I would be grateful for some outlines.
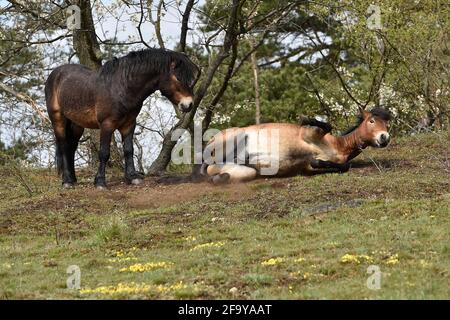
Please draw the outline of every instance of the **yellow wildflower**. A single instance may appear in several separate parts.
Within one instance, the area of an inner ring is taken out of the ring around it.
[[[419,261],[422,268],[427,268],[431,266],[431,263],[428,262],[423,259],[422,259]]]
[[[170,285],[160,285],[156,286],[156,291],[158,291],[160,293],[165,293],[173,291],[177,291],[179,290],[186,289],[188,286],[181,281],[177,283]]]
[[[215,248],[221,247],[225,245],[225,241],[220,241],[216,242],[212,242],[201,244],[199,244],[189,250],[191,251],[200,250],[198,249],[212,248],[217,247]]]
[[[125,254],[126,253],[122,250],[120,250],[116,252],[116,257],[123,257]]]
[[[373,262],[373,258],[367,255],[359,255],[359,258],[364,259],[368,262],[371,263]]]
[[[137,247],[133,247],[127,251],[123,250],[116,251],[113,258],[108,259],[108,262],[117,263],[119,263],[133,260],[137,260],[137,259],[134,254],[134,251],[138,250]]]
[[[138,259],[135,257],[124,257],[122,258],[114,258],[108,259],[108,262],[117,263],[125,262],[128,261],[132,261],[132,260],[134,261]]]
[[[390,256],[385,263],[385,264],[390,265],[394,265],[398,263],[399,263],[398,254],[393,254],[395,255]]]
[[[301,257],[297,258],[294,260],[294,262],[299,263],[305,261],[305,258]]]
[[[339,244],[338,242],[332,241],[334,242],[330,242],[326,243],[326,246],[333,248],[336,248]]]
[[[89,288],[85,288],[80,290],[80,294],[101,294],[105,295],[128,294],[133,295],[153,293],[167,293],[177,291],[189,287],[181,281],[174,284],[168,285],[164,284],[158,285],[151,285],[143,283],[138,284],[133,282],[129,283],[119,283],[118,285],[106,286],[101,286],[93,289]]]
[[[345,255],[341,257],[341,262],[344,263],[352,263],[359,264],[364,260],[369,263],[371,263],[373,262],[373,258],[367,255],[359,255],[345,254]]]
[[[124,283],[126,284],[120,283],[115,286],[102,286],[92,289],[88,288],[80,289],[80,294],[101,294],[105,295],[126,294],[144,294],[150,292],[151,286],[143,283],[139,284],[133,283]]]
[[[341,262],[344,263],[354,263],[359,264],[360,262],[360,261],[357,255],[345,254],[345,255],[341,257]]]
[[[277,258],[272,258],[268,260],[266,260],[260,263],[263,265],[266,266],[272,266],[283,262],[284,260],[283,258],[279,257]]]
[[[130,266],[119,270],[121,272],[141,272],[150,271],[156,269],[167,269],[169,268],[174,264],[170,262],[149,262],[144,264],[138,263]]]

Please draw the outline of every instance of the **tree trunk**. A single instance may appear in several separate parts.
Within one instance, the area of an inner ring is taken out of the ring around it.
[[[260,98],[259,77],[259,73],[256,56],[256,51],[253,51],[251,55],[251,63],[252,67],[254,84],[255,96],[255,122],[256,124],[260,124],[261,111],[260,106]]]
[[[259,77],[259,73],[256,55],[256,50],[251,53],[251,54],[250,58],[253,75],[254,89],[255,93],[255,124],[260,124],[261,111],[260,106],[260,98]],[[255,47],[255,42],[256,35],[254,36],[253,37],[250,33],[250,48]],[[254,11],[252,13],[249,18],[252,24],[254,20],[254,18],[257,14],[257,6]],[[259,3],[256,5],[259,6]]]
[[[81,29],[74,30],[73,35],[73,46],[80,63],[94,70],[99,69],[102,65],[102,55],[98,41],[95,32],[95,27],[93,21],[90,0],[77,0],[72,3],[80,7],[81,19]],[[88,143],[89,157],[90,161],[89,165],[95,169],[98,165],[98,156],[100,136],[100,130],[92,129],[86,129],[85,132],[89,138]],[[110,166],[119,168],[123,168],[123,158],[113,135],[111,147]]]
[[[171,140],[172,132],[178,128],[185,129],[189,128],[192,122],[197,109],[205,95],[209,87],[218,68],[230,54],[230,50],[233,48],[233,44],[237,41],[237,27],[240,4],[240,0],[233,0],[232,8],[226,29],[226,34],[220,51],[215,59],[210,64],[206,73],[206,75],[200,84],[194,98],[194,105],[191,111],[183,115],[181,119],[171,129],[164,137],[162,148],[156,160],[152,164],[149,170],[149,174],[154,175],[158,175],[165,171],[171,159],[171,153],[177,142]]]

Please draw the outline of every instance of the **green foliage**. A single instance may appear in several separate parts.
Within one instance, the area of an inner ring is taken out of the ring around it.
[[[295,122],[299,115],[324,115],[338,128],[342,129],[350,124],[361,108],[368,109],[380,105],[390,109],[394,116],[394,131],[398,132],[415,130],[421,127],[433,125],[439,128],[448,126],[450,93],[448,72],[450,65],[450,57],[448,53],[450,24],[449,11],[443,1],[415,1],[399,0],[375,3],[381,10],[381,29],[371,29],[368,25],[370,17],[369,7],[374,2],[369,0],[343,1],[336,7],[335,2],[325,0],[307,4],[299,4],[293,12],[267,35],[263,45],[257,50],[260,78],[262,121]],[[253,125],[255,111],[254,98],[253,75],[250,65],[246,63],[231,81],[228,90],[221,101],[212,125],[219,127]],[[263,1],[258,8],[258,14],[279,9],[284,4],[279,2]],[[218,19],[221,15],[214,1],[206,1],[205,11]],[[257,32],[240,39],[240,53],[249,49],[248,37],[260,37]],[[252,9],[256,4],[245,3],[242,9],[244,13]],[[209,24],[209,31],[217,30],[218,25]],[[220,81],[216,81],[214,85],[220,85]],[[249,24],[246,20],[243,28]]]
[[[260,73],[262,122],[296,122],[299,115],[302,114],[314,115],[320,112],[320,108],[315,101],[314,97],[302,90],[304,79],[305,68],[301,65],[293,63],[287,63],[285,68],[262,69]],[[253,124],[255,120],[254,115],[254,91],[252,73],[248,65],[231,83],[217,111],[215,119],[215,124],[225,126],[244,126]]]
[[[100,227],[97,233],[98,241],[106,243],[113,241],[118,241],[125,240],[126,237],[129,236],[129,229],[125,222],[124,222],[122,218],[115,216],[113,216]]]
[[[10,162],[11,161],[22,160],[26,160],[27,158],[27,153],[29,149],[29,146],[28,146],[24,143],[22,139],[18,139],[20,140],[15,141],[11,146],[7,147],[5,145],[1,140],[0,143],[0,165],[4,165]]]

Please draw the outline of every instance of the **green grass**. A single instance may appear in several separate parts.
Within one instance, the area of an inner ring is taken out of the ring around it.
[[[158,186],[149,178],[144,186],[125,186],[114,179],[109,192],[98,192],[91,186],[92,172],[81,173],[81,184],[72,190],[61,190],[59,180],[54,172],[42,170],[25,170],[22,174],[32,190],[31,196],[14,172],[1,167],[0,172],[4,188],[0,191],[0,299],[62,299],[121,298],[220,299],[224,298],[255,299],[449,299],[450,261],[450,217],[449,132],[396,139],[386,150],[366,150],[358,159],[360,166],[351,169],[349,173],[261,180],[238,186],[214,187],[203,184],[198,185]],[[368,265],[378,265],[382,273],[380,290],[371,290],[366,287]],[[81,291],[67,289],[67,267],[76,264],[81,270]],[[144,272],[119,271],[135,264],[147,266]],[[342,257],[348,253],[360,262],[342,263]],[[380,170],[375,167],[369,157],[374,159]]]

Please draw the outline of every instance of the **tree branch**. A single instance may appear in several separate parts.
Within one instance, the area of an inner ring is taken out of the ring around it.
[[[213,98],[206,109],[205,116],[202,122],[202,129],[203,131],[207,130],[210,124],[215,107],[222,97],[226,90],[230,79],[232,78],[235,65],[237,57],[237,47],[238,41],[236,40],[233,44],[231,57],[227,72],[222,82],[222,84],[219,90]]]
[[[144,39],[142,34],[141,27],[143,20],[144,16],[143,1],[144,0],[140,0],[140,20],[138,25],[137,28],[141,43],[143,43],[146,47],[150,48],[150,47]],[[151,12],[150,13],[151,15]]]
[[[180,40],[179,47],[179,51],[184,52],[185,52],[186,48],[186,41],[188,29],[188,25],[190,14],[194,4],[195,0],[188,0],[188,2],[186,5],[185,12],[184,10],[183,16],[181,30]]]
[[[154,26],[157,39],[160,48],[164,49],[165,47],[164,41],[161,34],[161,17],[162,11],[164,4],[164,0],[160,0],[157,7],[157,13],[156,20],[153,20],[152,13],[151,11],[153,2],[152,0],[148,0],[147,4],[147,8],[149,12],[149,17],[150,21]]]
[[[29,105],[39,116],[43,121],[45,123],[50,123],[50,122],[49,118],[45,115],[42,109],[36,103],[32,98],[25,94],[20,93],[11,88],[3,83],[0,82],[0,89],[5,92],[6,92]]]

